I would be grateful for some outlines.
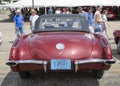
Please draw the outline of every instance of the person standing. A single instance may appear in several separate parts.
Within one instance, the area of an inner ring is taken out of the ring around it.
[[[53,14],[53,12],[54,12],[52,7],[51,6],[48,10],[48,14]]]
[[[103,32],[105,32],[106,36],[109,38],[107,31],[107,25],[110,26],[108,23],[106,15],[107,14],[107,10],[103,10],[102,17],[102,19],[106,21],[105,23],[102,23]]]
[[[88,17],[87,12],[84,11],[82,7],[78,7],[77,10],[79,14],[86,18],[87,21],[88,19]]]
[[[62,10],[62,14],[71,14],[71,12],[67,9],[69,8],[63,8]]]
[[[57,8],[55,12],[55,14],[61,14],[62,13],[60,8]]]
[[[40,16],[36,15],[36,11],[33,9],[32,8],[30,12],[31,14],[30,18],[29,21],[30,19],[30,24],[31,30],[34,30],[35,28],[35,22],[38,18]]]
[[[24,23],[24,18],[21,13],[21,10],[19,8],[16,12],[16,14],[13,19],[15,28],[15,32],[17,35],[17,37],[21,37],[19,36],[24,35],[23,25]]]
[[[106,21],[102,19],[102,14],[101,16],[102,8],[101,6],[97,6],[97,9],[94,15],[94,20],[93,18],[94,24],[94,31],[95,33],[98,32],[102,33],[103,32],[102,23],[105,23]]]
[[[91,32],[93,31],[93,12],[92,14],[93,10],[92,8],[89,8],[89,10],[87,14],[88,14],[88,26]]]

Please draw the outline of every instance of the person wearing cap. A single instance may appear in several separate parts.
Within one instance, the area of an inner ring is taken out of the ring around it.
[[[78,7],[77,10],[79,14],[86,18],[87,21],[88,19],[88,17],[87,12],[84,11],[82,7]]]
[[[92,30],[93,28],[93,9],[91,8],[89,8],[89,10],[87,14],[88,16],[88,26],[91,32],[94,30]]]
[[[16,12],[16,14],[13,19],[15,28],[15,32],[17,35],[17,37],[21,37],[19,36],[24,35],[23,25],[24,23],[24,18],[21,13],[21,10],[19,8]]]
[[[30,14],[31,12],[30,20],[29,18],[31,30],[34,30],[35,28],[35,21],[37,20],[39,16],[37,14],[36,16],[36,11],[33,9],[31,9]]]
[[[97,9],[94,15],[94,20],[93,18],[94,24],[94,31],[95,33],[98,32],[102,33],[103,32],[102,23],[105,23],[106,21],[102,19],[102,14],[101,16],[102,8],[101,6],[97,6]]]

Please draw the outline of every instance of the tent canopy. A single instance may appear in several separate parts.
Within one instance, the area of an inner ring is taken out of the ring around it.
[[[5,7],[32,7],[33,3],[32,5],[32,1],[34,1],[34,6],[37,7],[48,7],[52,6],[57,7],[68,7],[83,6],[95,6],[99,5],[106,6],[120,6],[120,0],[21,0],[17,2],[4,5],[2,6]]]

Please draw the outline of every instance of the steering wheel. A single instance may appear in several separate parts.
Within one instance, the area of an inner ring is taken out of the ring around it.
[[[56,28],[52,25],[50,24],[46,24],[41,27],[43,29],[51,29]]]

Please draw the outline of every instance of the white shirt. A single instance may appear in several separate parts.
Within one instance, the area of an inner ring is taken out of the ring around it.
[[[107,24],[106,23],[102,23],[102,27],[103,29],[107,27]],[[102,19],[106,21],[107,21],[107,18],[105,14],[103,16],[102,14]]]
[[[102,16],[103,20],[106,20],[107,22],[107,18],[106,15],[104,15]]]
[[[56,14],[61,14],[61,11],[60,10],[56,10],[55,13]]]
[[[35,26],[35,22],[38,18],[40,16],[36,15],[33,15],[35,16],[31,15],[29,21],[30,19],[30,21],[32,24],[32,30],[34,30]]]
[[[61,14],[71,14],[71,12],[67,11],[68,12],[64,12]]]
[[[100,12],[98,11],[96,11],[94,15],[94,28],[102,28],[102,27],[101,23],[96,22],[96,15],[99,15],[100,17],[99,21],[100,20],[102,20],[102,16]]]

